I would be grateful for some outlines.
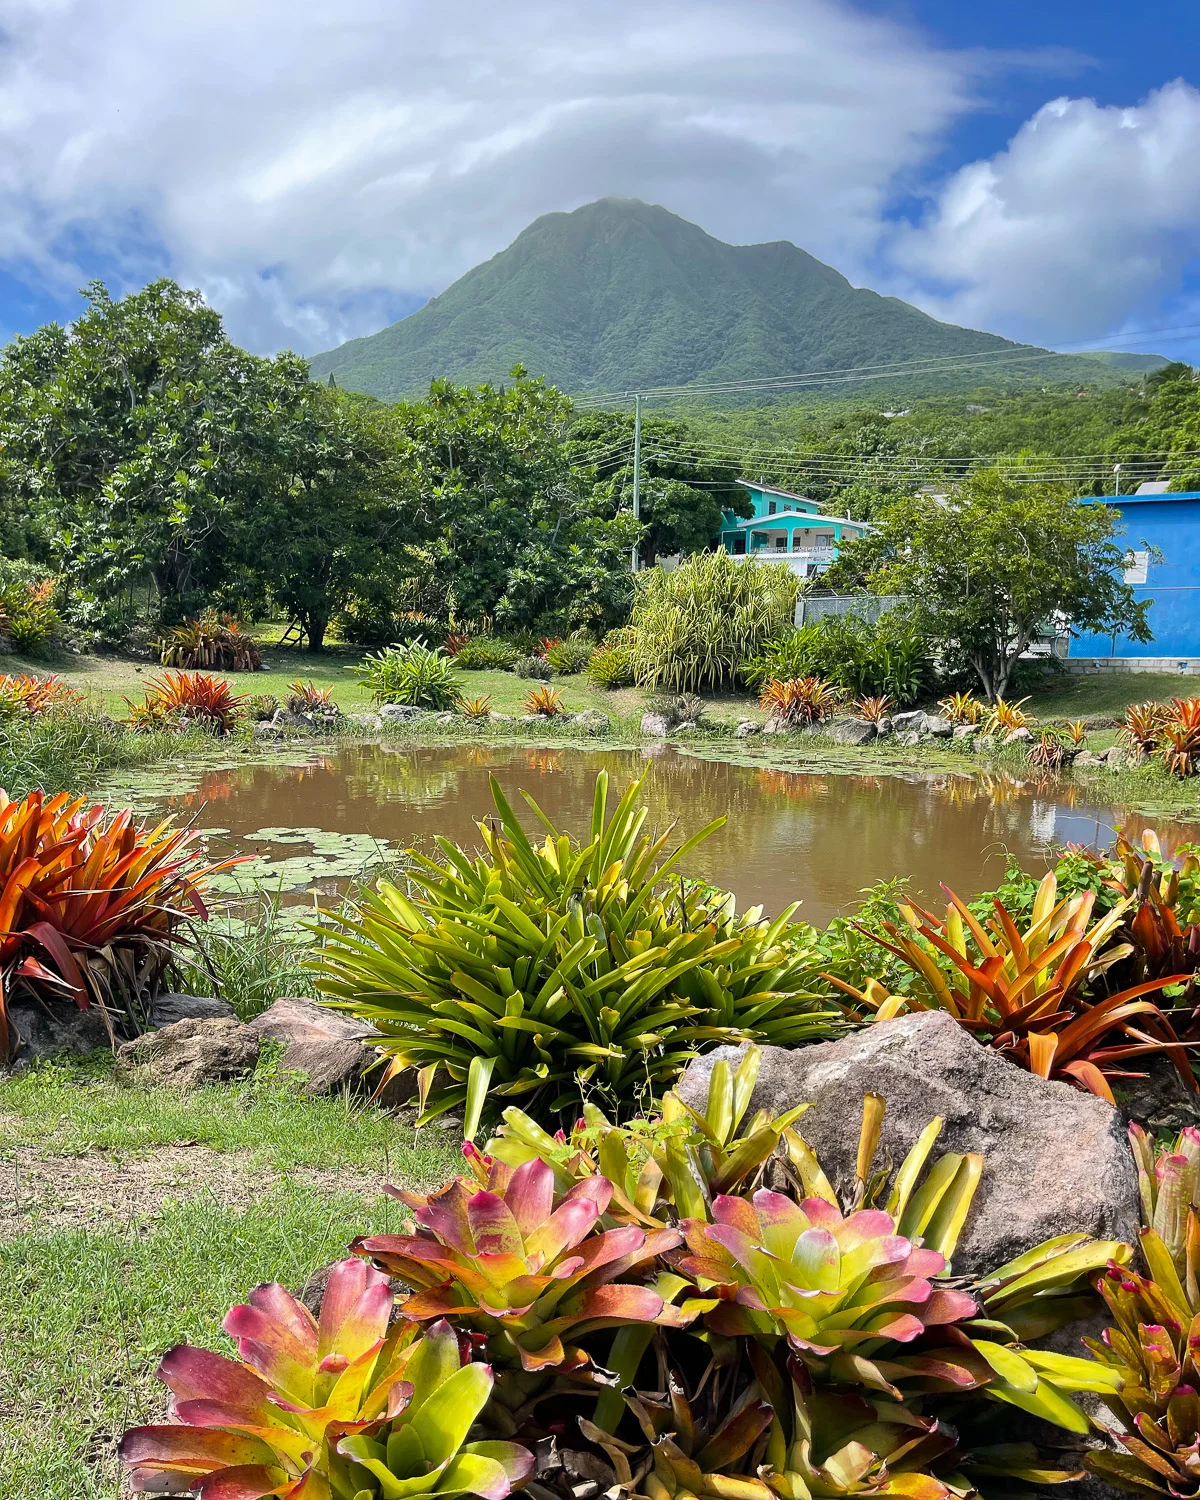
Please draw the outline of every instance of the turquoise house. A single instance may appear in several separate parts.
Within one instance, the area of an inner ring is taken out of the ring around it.
[[[820,502],[759,483],[739,480],[750,496],[754,514],[742,519],[727,510],[715,544],[734,556],[747,556],[788,567],[802,577],[813,577],[827,569],[834,560],[843,541],[855,539],[871,529],[867,523],[840,516],[826,514]]]

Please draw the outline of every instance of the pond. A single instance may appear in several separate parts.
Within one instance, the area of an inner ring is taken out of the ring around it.
[[[412,846],[428,850],[439,833],[472,849],[479,844],[475,821],[490,812],[489,776],[494,774],[515,805],[521,788],[531,793],[554,823],[577,835],[587,827],[595,772],[608,768],[615,798],[631,779],[648,771],[645,791],[655,829],[677,822],[681,836],[724,814],[728,822],[689,856],[687,872],[734,890],[741,907],[761,903],[770,914],[798,899],[804,919],[820,925],[854,905],[861,889],[882,879],[908,875],[913,895],[936,902],[941,881],[966,898],[999,882],[1007,850],[1031,871],[1044,868],[1047,850],[1067,842],[1106,845],[1119,827],[1135,838],[1155,820],[1084,800],[1079,785],[1023,783],[1004,776],[839,774],[777,769],[710,759],[659,746],[652,750],[585,750],[496,745],[418,747],[355,743],[283,761],[209,768],[182,790],[179,768],[124,787],[144,809],[169,811],[208,830],[209,854],[253,854],[237,878],[279,888],[298,901],[307,892],[335,893],[364,868]],[[1163,831],[1166,847],[1200,838],[1200,824],[1174,823]],[[538,821],[519,803],[531,833]]]

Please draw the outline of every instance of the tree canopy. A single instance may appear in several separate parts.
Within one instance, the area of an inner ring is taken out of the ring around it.
[[[969,669],[992,701],[1008,692],[1017,661],[1043,631],[1062,627],[1078,632],[1120,630],[1139,640],[1150,640],[1145,604],[1122,579],[1127,549],[1117,542],[1117,522],[1107,506],[1081,504],[1066,485],[1022,482],[993,468],[974,472],[949,499],[922,493],[891,503],[879,517],[876,532],[847,547],[827,578],[834,588],[864,581],[874,593],[906,596],[908,610],[951,664]]]

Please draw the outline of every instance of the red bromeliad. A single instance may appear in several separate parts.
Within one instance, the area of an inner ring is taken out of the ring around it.
[[[594,1232],[612,1197],[613,1186],[605,1177],[589,1176],[556,1197],[552,1168],[535,1158],[514,1170],[497,1161],[489,1162],[486,1188],[460,1178],[432,1196],[389,1190],[415,1210],[417,1234],[368,1237],[355,1241],[351,1249],[417,1289],[404,1305],[405,1316],[420,1322],[446,1316],[485,1335],[490,1359],[527,1372],[580,1369],[589,1361],[583,1350],[566,1343],[592,1330],[630,1323],[680,1323],[682,1315],[651,1287],[620,1279],[638,1271],[681,1242],[675,1229],[647,1232],[636,1225]]]

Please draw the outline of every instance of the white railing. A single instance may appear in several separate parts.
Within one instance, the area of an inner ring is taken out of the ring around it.
[[[836,555],[835,548],[798,548],[791,552],[781,549],[768,549],[764,548],[751,551],[744,554],[730,554],[743,559],[748,558],[769,562],[805,562],[832,563]]]

